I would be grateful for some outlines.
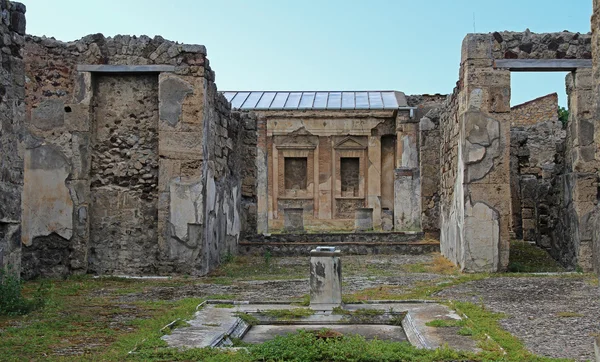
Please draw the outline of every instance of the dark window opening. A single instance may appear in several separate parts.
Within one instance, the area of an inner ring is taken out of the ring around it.
[[[359,196],[359,182],[360,162],[359,158],[355,157],[343,157],[340,162],[341,186],[342,196],[347,196],[354,197]]]

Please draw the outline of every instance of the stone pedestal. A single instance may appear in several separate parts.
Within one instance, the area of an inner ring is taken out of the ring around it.
[[[310,251],[310,308],[318,310],[331,310],[342,305],[342,282],[340,252],[333,247],[318,247]]]
[[[393,216],[393,211],[392,211],[388,209],[383,209],[382,212],[382,230],[387,232],[392,231],[394,227]]]
[[[304,232],[303,217],[304,208],[284,208],[284,230],[287,232]]]
[[[373,230],[373,208],[356,208],[355,223],[355,231],[366,231]]]

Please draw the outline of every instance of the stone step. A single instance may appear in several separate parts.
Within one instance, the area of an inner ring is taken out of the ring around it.
[[[440,246],[439,242],[420,241],[398,242],[327,242],[329,243],[314,241],[288,242],[277,242],[271,241],[267,242],[245,241],[240,241],[238,250],[240,254],[244,255],[263,256],[267,251],[273,256],[308,256],[310,251],[318,246],[334,246],[344,254],[349,255],[390,254],[408,254],[412,255],[423,254],[440,251]]]

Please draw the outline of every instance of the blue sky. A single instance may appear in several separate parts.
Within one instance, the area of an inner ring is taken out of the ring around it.
[[[219,90],[401,90],[408,94],[435,93],[450,93],[458,78],[461,42],[466,33],[508,30],[542,32],[569,30],[584,33],[589,32],[593,0],[394,0],[304,0],[300,1],[276,0],[211,0],[23,0],[27,7],[27,30],[29,34],[51,36],[64,41],[77,39],[90,33],[146,35],[160,35],[174,41],[206,45]],[[512,73],[512,106],[552,92],[559,92],[560,104],[565,105],[564,73]]]

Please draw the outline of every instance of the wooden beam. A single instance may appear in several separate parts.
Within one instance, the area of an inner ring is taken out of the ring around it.
[[[574,71],[580,68],[592,68],[592,59],[498,59],[494,61],[493,67],[496,69],[507,69],[516,72],[546,72],[569,71]]]

